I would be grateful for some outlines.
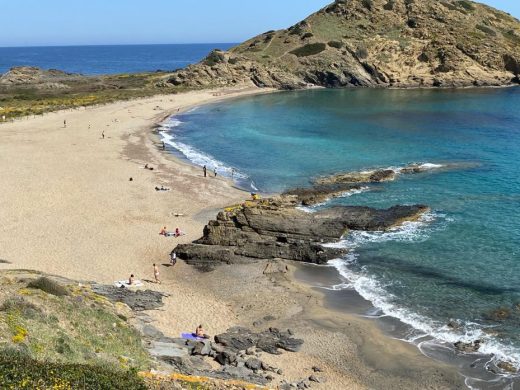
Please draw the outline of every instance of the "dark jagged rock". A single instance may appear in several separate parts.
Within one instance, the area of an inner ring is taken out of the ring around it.
[[[143,291],[137,290],[136,292],[126,288],[118,288],[114,286],[100,285],[93,285],[92,290],[96,293],[105,297],[111,301],[116,302],[121,302],[126,304],[134,311],[152,310],[163,306],[162,298],[166,295],[156,291],[147,290]]]
[[[283,332],[275,328],[270,328],[269,330],[259,333],[255,333],[246,328],[236,327],[229,330],[225,333],[215,336],[215,341],[235,351],[244,351],[256,345],[256,349],[272,354],[280,354],[279,350],[281,349],[292,352],[297,352],[303,343],[303,340],[294,338],[287,332]]]
[[[470,343],[465,343],[461,341],[454,343],[454,346],[458,351],[466,353],[473,353],[478,352],[481,346],[481,341],[479,340],[475,340],[474,342]]]
[[[389,169],[383,169],[379,170],[374,170],[359,172],[353,172],[337,174],[329,177],[323,177],[316,180],[315,183],[322,186],[331,185],[359,183],[378,183],[388,181],[393,181],[396,177],[396,171]]]
[[[321,264],[346,253],[345,249],[332,248],[323,246],[323,242],[336,242],[350,230],[386,230],[405,221],[416,219],[429,208],[421,205],[409,206],[395,206],[386,210],[380,210],[367,207],[335,207],[313,213],[307,213],[293,207],[298,203],[291,195],[249,203],[231,212],[220,212],[215,221],[210,221],[204,229],[203,237],[191,244],[180,245],[176,247],[177,256],[185,261],[202,269],[210,269],[220,263],[230,264],[247,262],[253,259],[282,259]]]

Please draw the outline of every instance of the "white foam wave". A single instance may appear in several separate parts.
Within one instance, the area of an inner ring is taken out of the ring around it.
[[[340,194],[333,197],[327,199],[323,202],[318,203],[311,206],[298,206],[297,209],[301,210],[308,213],[314,213],[320,208],[325,206],[329,203],[334,199],[341,198],[346,198],[355,195],[370,191],[370,187],[363,187],[356,189],[348,190]]]
[[[183,155],[191,162],[196,165],[203,166],[205,165],[209,171],[216,170],[219,175],[230,177],[237,181],[249,182],[252,190],[257,191],[259,190],[248,176],[237,169],[229,166],[210,155],[201,151],[194,147],[177,140],[175,134],[172,130],[182,125],[184,123],[175,117],[171,117],[168,121],[162,124],[159,128],[159,133],[163,142],[179,151]]]
[[[414,336],[404,340],[413,343],[425,335],[429,335],[438,343],[445,343],[450,346],[459,341],[470,343],[476,340],[482,341],[478,354],[488,354],[492,356],[491,362],[507,361],[520,369],[520,351],[512,346],[504,344],[486,332],[482,324],[468,321],[460,323],[460,328],[455,330],[440,322],[419,314],[395,304],[395,297],[387,289],[385,285],[367,275],[363,271],[355,272],[350,267],[357,261],[358,253],[351,252],[343,259],[330,260],[328,264],[335,267],[343,278],[344,282],[330,287],[331,290],[354,289],[365,299],[369,301],[384,313],[397,319],[422,333],[421,337]],[[417,346],[421,348],[422,341]],[[358,245],[363,241],[357,241]]]
[[[354,249],[370,243],[394,241],[399,241],[418,242],[427,240],[434,229],[442,228],[443,224],[442,220],[437,226],[431,226],[431,222],[442,219],[447,222],[449,219],[443,214],[432,212],[425,213],[416,221],[411,221],[405,222],[398,226],[385,231],[350,231],[344,239],[335,243],[324,244],[325,247]]]

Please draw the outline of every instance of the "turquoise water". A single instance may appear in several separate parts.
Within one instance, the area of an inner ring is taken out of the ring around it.
[[[332,201],[323,208],[335,204],[387,207],[397,204],[424,203],[433,209],[423,220],[386,233],[353,233],[340,244],[354,249],[346,258],[330,262],[341,273],[344,282],[331,288],[355,289],[378,308],[417,329],[415,336],[427,333],[442,342],[483,339],[482,352],[520,362],[520,350],[520,278],[520,88],[505,89],[443,91],[431,90],[322,90],[282,93],[253,97],[202,107],[174,118],[165,127],[165,140],[195,163],[217,168],[221,174],[229,174],[234,167],[234,177],[244,186],[250,185],[266,193],[309,184],[309,179],[320,175],[374,168],[400,167],[412,162],[455,165],[415,175],[400,175],[398,181],[371,186],[364,192]],[[507,308],[511,314],[504,320],[494,319],[489,313],[498,308]],[[460,323],[460,329],[450,329],[445,325],[454,320]]]

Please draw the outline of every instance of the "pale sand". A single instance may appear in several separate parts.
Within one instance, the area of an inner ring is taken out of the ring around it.
[[[0,259],[11,263],[0,265],[0,269],[33,269],[74,279],[108,283],[127,278],[132,272],[150,288],[170,293],[162,310],[152,312],[156,326],[170,336],[177,336],[202,323],[209,333],[215,334],[235,325],[253,326],[251,322],[272,313],[277,320],[265,322],[257,328],[269,326],[292,327],[305,341],[302,353],[271,356],[263,354],[262,358],[285,371],[284,376],[293,381],[310,376],[313,364],[324,368],[326,372],[317,375],[328,382],[312,387],[320,389],[397,388],[452,388],[460,386],[457,375],[452,369],[424,358],[412,347],[385,337],[373,326],[354,317],[325,310],[318,294],[282,275],[262,276],[263,265],[223,267],[212,273],[202,274],[181,262],[174,267],[166,267],[170,252],[176,244],[189,242],[200,237],[204,224],[223,206],[243,201],[248,194],[233,188],[228,180],[202,176],[202,171],[159,150],[158,139],[150,131],[154,124],[179,109],[259,92],[250,88],[231,91],[202,91],[143,99],[72,111],[66,111],[0,125]],[[176,226],[188,234],[179,238],[166,238],[158,234],[163,225],[174,231]],[[153,262],[160,264],[161,285],[153,284]],[[170,192],[155,192],[155,185],[171,187]],[[142,169],[146,162],[154,167],[154,171]],[[67,128],[63,128],[63,119],[67,119]]]
[[[144,284],[172,293],[176,299],[166,299],[167,315],[163,325],[172,334],[193,330],[198,323],[212,324],[211,332],[223,331],[233,323],[234,317],[226,305],[189,289],[177,289],[175,280],[182,266],[172,269],[161,266],[169,262],[169,252],[179,243],[187,243],[199,237],[205,222],[204,210],[212,210],[244,200],[247,194],[232,187],[228,180],[211,177],[203,178],[201,170],[171,157],[160,149],[157,137],[150,137],[152,126],[169,114],[197,105],[260,92],[254,88],[229,91],[204,91],[142,99],[79,110],[70,110],[0,125],[0,259],[11,263],[0,265],[1,269],[33,269],[78,280],[89,280],[108,283],[128,278],[132,272],[137,279],[153,281],[153,262],[160,264],[160,278],[164,279],[164,285]],[[188,234],[179,238],[167,238],[158,234],[163,225],[172,231],[177,227]],[[157,192],[154,188],[163,185],[172,189],[167,192]],[[147,163],[156,169],[150,171],[142,168]],[[176,218],[176,212],[185,215]],[[66,118],[67,128],[62,127]],[[103,130],[106,138],[100,138]]]

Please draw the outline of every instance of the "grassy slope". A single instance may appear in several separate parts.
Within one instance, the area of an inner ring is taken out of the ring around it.
[[[64,89],[58,89],[40,88],[36,85],[29,84],[8,86],[0,85],[0,118],[5,114],[7,120],[19,117],[33,115],[37,115],[56,110],[101,104],[166,93],[177,93],[185,90],[180,87],[174,87],[162,88],[158,86],[167,74],[155,72],[157,73],[124,74],[98,77],[84,77],[69,81],[61,82],[70,88]]]
[[[99,380],[103,388],[119,388],[110,386],[118,377],[123,383],[136,382],[136,387],[126,387],[138,389],[144,388],[143,382],[137,378],[136,371],[149,369],[153,363],[142,345],[139,333],[127,323],[126,318],[122,313],[129,309],[113,304],[93,293],[85,286],[69,285],[61,289],[49,282],[31,289],[29,280],[37,278],[37,274],[24,273],[22,278],[13,272],[3,273],[0,282],[0,388],[9,388],[10,384],[18,388],[38,388],[34,385],[43,382],[49,388],[60,383],[66,388],[72,384]]]

